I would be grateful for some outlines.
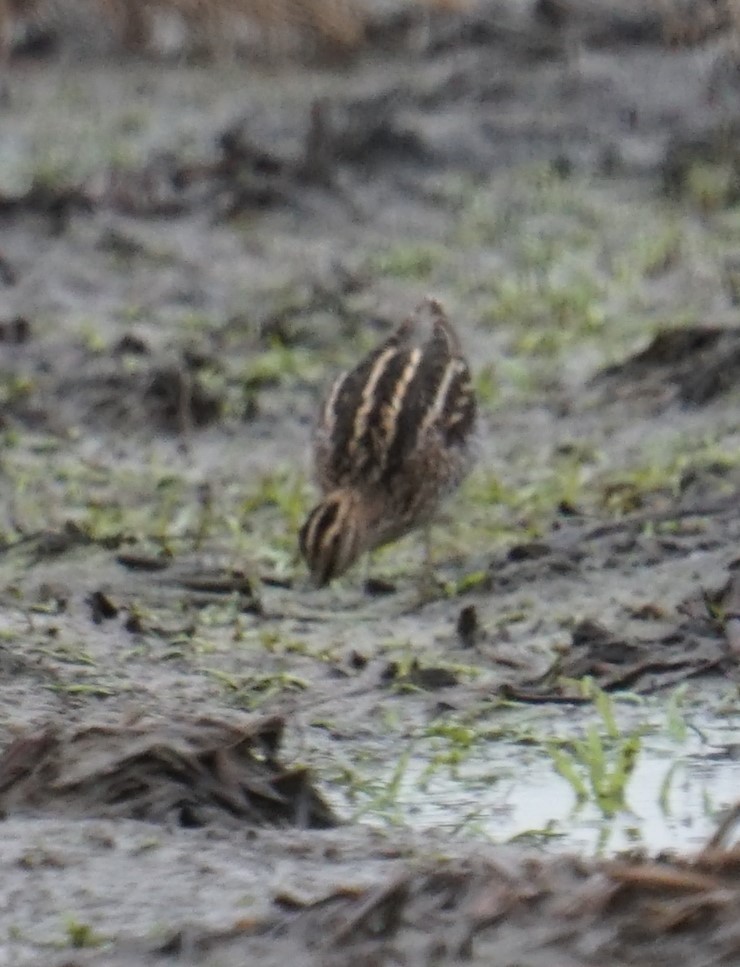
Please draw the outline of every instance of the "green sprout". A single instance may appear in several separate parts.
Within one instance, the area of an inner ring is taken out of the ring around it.
[[[600,721],[587,725],[584,736],[564,743],[552,741],[547,747],[556,771],[571,785],[579,804],[592,801],[607,818],[626,808],[626,789],[637,762],[641,748],[642,728],[637,728],[625,736],[621,733],[616,720],[612,699],[589,679],[583,682],[584,693],[592,699]]]

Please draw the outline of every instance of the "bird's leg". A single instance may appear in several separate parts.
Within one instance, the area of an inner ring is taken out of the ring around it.
[[[440,589],[440,583],[435,575],[434,566],[434,559],[432,541],[432,523],[426,523],[422,529],[423,553],[423,560],[418,582],[419,603],[424,604],[439,597]]]
[[[422,530],[422,537],[424,558],[423,563],[423,572],[429,577],[434,578],[434,559],[432,541],[432,524],[426,523]]]
[[[374,559],[374,551],[370,549],[364,556],[362,587],[365,588],[370,580],[372,567]]]

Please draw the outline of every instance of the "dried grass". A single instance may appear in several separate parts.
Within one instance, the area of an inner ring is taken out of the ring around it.
[[[217,51],[220,41],[233,35],[234,29],[240,25],[255,28],[262,34],[271,37],[287,36],[336,48],[350,50],[362,46],[371,4],[362,0],[76,0],[75,8],[91,17],[104,17],[123,46],[131,50],[141,50],[151,45],[158,17],[176,17],[182,24],[187,40]],[[8,59],[16,27],[30,22],[60,24],[64,18],[64,4],[56,0],[0,0],[0,61]],[[412,3],[444,11],[459,11],[469,5],[469,0],[407,0]]]

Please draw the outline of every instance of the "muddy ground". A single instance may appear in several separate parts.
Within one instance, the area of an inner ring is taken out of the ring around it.
[[[514,786],[531,770],[553,772],[552,736],[582,769],[573,737],[603,701],[584,678],[634,708],[710,717],[724,729],[706,762],[737,759],[740,634],[740,192],[740,80],[726,36],[669,51],[657,22],[637,5],[555,26],[520,3],[484,4],[464,15],[378,20],[365,51],[344,61],[224,58],[201,64],[73,50],[15,57],[0,130],[0,711],[6,754],[0,765],[0,963],[12,964],[477,963],[503,965],[740,964],[740,865],[730,829],[697,858],[645,860],[656,844],[637,835],[641,856],[611,861],[503,844],[494,812],[482,826],[467,821],[506,773]],[[482,418],[478,468],[445,510],[434,538],[438,592],[419,589],[420,542],[411,536],[327,590],[312,591],[296,554],[296,531],[313,498],[308,443],[317,400],[330,377],[378,340],[428,292],[445,302],[473,362]],[[457,803],[422,821],[435,768],[454,771],[472,751],[489,766],[485,787],[461,782]],[[602,739],[628,780],[635,755],[632,727]],[[624,810],[619,784],[580,791],[607,816]],[[731,777],[705,809],[712,829],[738,796]],[[399,788],[409,767],[424,773],[404,811]]]

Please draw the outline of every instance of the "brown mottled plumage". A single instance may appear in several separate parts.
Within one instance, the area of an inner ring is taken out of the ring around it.
[[[324,497],[309,515],[300,532],[298,544],[319,587],[345,572],[364,552],[395,540],[431,520],[441,500],[458,486],[472,465],[472,438],[477,410],[468,367],[455,332],[438,302],[427,298],[393,334],[350,371],[337,378],[321,410],[315,441],[316,478]]]

